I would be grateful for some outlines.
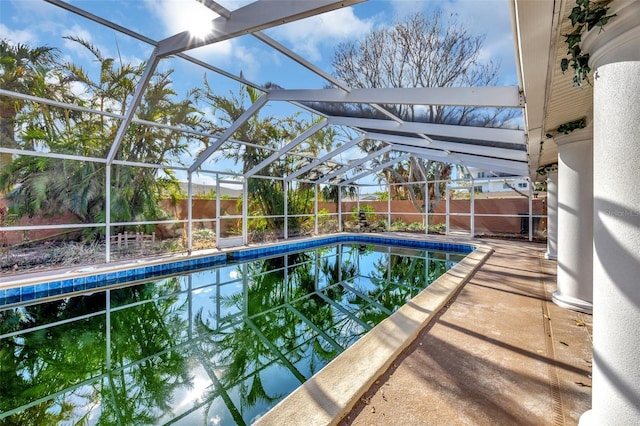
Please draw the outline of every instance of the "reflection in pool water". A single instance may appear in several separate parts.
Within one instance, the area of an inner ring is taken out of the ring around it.
[[[464,254],[420,250],[397,247],[340,244],[241,263],[75,296],[0,310],[0,423],[22,425],[81,424],[135,425],[158,424],[250,424],[457,262]]]

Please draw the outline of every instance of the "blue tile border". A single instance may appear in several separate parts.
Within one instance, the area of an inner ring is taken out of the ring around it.
[[[466,244],[443,243],[430,241],[366,235],[335,235],[333,236],[298,242],[282,242],[271,246],[243,249],[221,254],[165,263],[91,275],[26,285],[20,287],[0,289],[0,307],[36,300],[42,298],[61,295],[81,291],[100,288],[109,285],[159,277],[173,273],[184,272],[215,266],[224,265],[228,263],[319,247],[336,243],[377,244],[461,253],[468,254],[475,250],[474,246]]]
[[[381,244],[444,251],[448,251],[466,254],[470,253],[475,249],[472,245],[443,243],[429,241],[408,239],[403,240],[395,238],[370,236],[350,235],[341,235],[308,241],[304,241],[295,243],[281,244],[276,246],[262,247],[251,249],[243,249],[236,251],[227,253],[227,261],[237,261],[284,253],[338,243],[362,243]]]

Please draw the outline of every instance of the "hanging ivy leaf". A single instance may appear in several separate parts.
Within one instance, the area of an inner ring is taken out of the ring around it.
[[[558,133],[565,134],[565,135],[570,133],[574,131],[575,130],[584,128],[586,125],[586,120],[585,118],[581,118],[581,119],[565,123],[561,125],[557,128]]]
[[[573,78],[573,82],[574,86],[581,86],[583,80],[589,82],[588,77],[591,70],[588,64],[589,57],[589,53],[583,53],[580,46],[582,36],[586,26],[586,31],[590,31],[595,27],[603,28],[615,14],[607,15],[609,8],[608,4],[613,0],[606,0],[598,2],[593,2],[589,0],[576,0],[576,5],[573,9],[569,17],[574,28],[571,33],[564,35],[568,49],[567,54],[570,58],[562,58],[560,65],[563,74],[570,66],[575,70]]]

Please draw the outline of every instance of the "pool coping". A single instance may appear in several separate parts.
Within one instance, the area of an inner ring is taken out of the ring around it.
[[[277,425],[281,426],[306,424],[311,425],[335,425],[352,409],[361,397],[390,366],[403,350],[413,342],[421,330],[431,322],[437,314],[469,280],[495,251],[487,245],[466,243],[476,249],[390,316],[380,323],[345,351],[323,368],[255,422],[255,426]],[[453,245],[461,242],[451,241]],[[446,244],[446,240],[439,241]]]

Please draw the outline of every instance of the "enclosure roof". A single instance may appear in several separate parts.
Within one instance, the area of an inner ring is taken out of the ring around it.
[[[44,0],[50,3],[153,45],[155,49],[148,59],[145,71],[123,118],[107,161],[112,162],[129,126],[135,119],[136,110],[141,101],[146,87],[161,60],[169,56],[177,56],[261,90],[265,93],[222,134],[212,136],[209,147],[190,165],[189,171],[196,171],[231,138],[235,131],[260,110],[268,102],[288,102],[324,117],[320,124],[315,125],[245,175],[251,177],[271,161],[276,161],[323,127],[329,125],[346,126],[364,138],[383,142],[388,149],[381,150],[368,160],[357,164],[361,169],[371,159],[377,159],[376,166],[383,162],[378,156],[394,153],[393,158],[407,158],[411,156],[484,169],[500,174],[527,175],[539,162],[530,163],[532,130],[479,127],[455,124],[437,124],[404,121],[393,113],[392,105],[443,105],[469,107],[524,109],[531,113],[523,95],[525,85],[509,87],[448,87],[352,89],[315,65],[308,59],[294,52],[261,31],[266,29],[352,5],[356,5],[364,0],[335,0],[277,1],[259,0],[231,11],[214,0],[190,0],[198,1],[219,15],[213,22],[213,30],[203,38],[195,39],[185,32],[172,35],[161,40],[153,40],[61,0]],[[327,89],[289,90],[278,87],[266,89],[240,75],[236,75],[190,56],[188,51],[195,48],[246,35],[252,35],[266,45],[324,79],[332,87]],[[539,2],[514,1],[513,5],[517,37],[526,37],[527,16],[521,10],[550,9],[547,5],[541,8]],[[356,166],[354,161],[341,169],[345,180]],[[309,166],[334,160],[330,153],[310,163]],[[530,53],[523,48],[519,51],[521,60]],[[534,120],[529,116],[528,127]],[[367,173],[374,173],[378,170],[369,169]]]

